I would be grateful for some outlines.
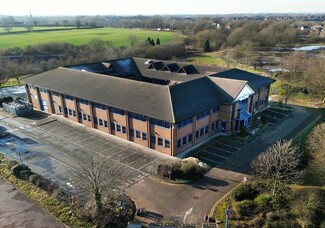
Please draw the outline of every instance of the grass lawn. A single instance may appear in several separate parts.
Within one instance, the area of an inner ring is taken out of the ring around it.
[[[32,31],[48,30],[51,29],[67,29],[74,28],[76,27],[70,26],[34,26]],[[28,31],[25,27],[12,27],[12,28],[11,32]],[[4,27],[0,27],[0,34],[3,33],[7,33],[7,31],[5,31]]]
[[[0,87],[6,87],[13,86],[22,85],[22,83],[17,81],[17,79],[15,78],[12,78],[8,79],[5,83],[1,83],[0,81]]]
[[[219,51],[217,52],[205,53],[199,56],[192,57],[188,59],[187,60],[192,62],[197,65],[207,65],[216,66],[224,68],[237,68],[245,70],[254,73],[266,76],[268,75],[264,72],[256,70],[246,65],[242,64],[238,62],[226,55],[225,55],[223,51]]]
[[[118,46],[129,45],[129,36],[133,35],[137,37],[138,42],[144,41],[149,37],[153,38],[156,42],[158,36],[162,44],[173,41],[175,39],[183,39],[186,37],[178,33],[173,32],[157,31],[134,29],[103,28],[97,28],[95,29],[82,29],[66,30],[58,31],[38,32],[34,32],[18,34],[4,35],[0,36],[0,48],[5,49],[15,47],[19,47],[23,48],[29,45],[35,45],[54,42],[69,43],[76,45],[80,45],[88,43],[91,39],[96,38],[104,40],[111,41],[114,46]]]

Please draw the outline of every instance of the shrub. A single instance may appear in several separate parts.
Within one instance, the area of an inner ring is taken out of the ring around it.
[[[29,172],[31,171],[29,167],[23,164],[17,164],[15,165],[11,168],[11,170],[12,174],[18,178],[20,178],[21,172],[24,171],[29,171]]]
[[[264,210],[270,207],[271,196],[267,194],[261,194],[259,195],[254,199],[254,203],[257,205],[260,210]]]
[[[157,168],[157,172],[158,176],[163,177],[167,177],[165,178],[169,177],[169,176],[168,172],[172,170],[173,170],[173,166],[170,164],[159,164]]]
[[[239,185],[236,189],[234,189],[231,193],[231,197],[236,201],[241,201],[247,199],[253,200],[255,197],[259,192],[257,188],[251,183],[247,183]]]
[[[40,177],[40,176],[36,174],[33,174],[29,176],[29,182],[30,182],[35,185],[36,185],[37,182]]]
[[[253,201],[251,200],[244,200],[242,201],[233,203],[234,209],[239,215],[244,216],[250,216],[254,214],[255,212],[255,207],[256,207]]]
[[[20,178],[27,181],[29,178],[29,176],[33,173],[29,170],[22,170],[20,173]]]

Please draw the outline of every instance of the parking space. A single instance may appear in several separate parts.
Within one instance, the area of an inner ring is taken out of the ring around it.
[[[38,128],[47,133],[56,137],[57,137],[66,142],[85,151],[98,154],[104,157],[120,164],[128,174],[128,180],[125,181],[126,187],[131,184],[143,177],[153,172],[156,167],[155,164],[159,163],[158,159],[148,155],[144,153],[137,148],[127,145],[121,143],[116,140],[92,134],[81,127],[76,126],[71,126],[61,122],[57,121],[54,121],[38,126]]]
[[[246,145],[245,144],[244,142],[231,137],[221,136],[223,137],[219,137],[206,145],[195,152],[193,156],[196,157],[206,163],[213,167],[217,166],[237,152]]]
[[[272,125],[274,125],[280,122],[292,112],[292,110],[290,109],[285,109],[278,107],[271,107],[261,112],[260,115],[263,115],[267,117],[267,122]]]

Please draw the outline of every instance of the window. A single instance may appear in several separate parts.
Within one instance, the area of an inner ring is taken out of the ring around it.
[[[201,119],[209,115],[209,111],[204,111],[206,112],[203,112],[197,115],[197,120]]]
[[[169,130],[170,126],[170,123],[169,123],[165,121],[152,118],[150,118],[150,123],[154,125],[161,126],[159,127],[168,128]]]
[[[187,136],[186,136],[182,138],[182,143],[183,145],[187,144]]]
[[[75,118],[76,114],[76,111],[74,109],[73,111],[73,115]]]
[[[169,140],[165,140],[165,148],[170,148],[170,141]]]
[[[163,146],[163,139],[159,137],[157,137],[158,139],[158,144],[159,146]]]
[[[78,112],[79,118],[80,121],[82,118],[82,113],[80,112]]]
[[[91,118],[89,114],[88,117],[88,121],[91,122]]]
[[[182,146],[181,141],[181,140],[180,138],[177,142],[177,146],[178,148]]]
[[[113,123],[109,124],[111,125],[111,130],[115,130],[115,124]]]
[[[205,129],[205,133],[203,134],[207,134],[208,132],[208,126],[206,126]]]
[[[156,137],[151,135],[150,138],[151,143],[154,144],[156,143]]]
[[[135,113],[130,112],[129,114],[129,118],[135,119],[140,121],[145,122],[146,120],[146,116]]]
[[[84,112],[83,114],[83,119],[86,120],[87,120],[87,116]]]
[[[212,126],[211,130],[212,128],[212,132],[215,128],[215,122],[214,124],[213,122],[211,128]]]
[[[105,105],[100,104],[96,103],[93,103],[93,107],[96,108],[100,109],[105,110]]]
[[[111,112],[119,115],[124,115],[124,110],[116,108],[111,107],[110,110]]]
[[[79,98],[77,99],[77,103],[81,103],[82,104],[88,105],[88,100]]]
[[[192,133],[188,135],[188,143],[192,142]]]
[[[142,140],[147,140],[147,134],[146,133],[142,133]]]
[[[98,122],[98,121],[97,117],[94,117],[94,124],[96,124],[97,126]]]
[[[59,112],[62,113],[62,108],[63,107],[59,106]]]
[[[74,99],[73,96],[68,95],[64,95],[64,98],[68,100],[73,100]]]
[[[72,110],[70,109],[68,109],[69,115],[72,115]]]
[[[126,127],[124,126],[122,126],[122,133],[126,134]]]
[[[117,132],[121,132],[121,125],[117,124],[116,125],[116,130]]]
[[[201,128],[200,131],[200,136],[203,136],[204,132],[204,128]]]
[[[196,138],[200,137],[199,136],[199,130],[197,130],[196,133]]]
[[[214,113],[220,111],[220,106],[215,106],[217,107],[214,107],[213,111]]]
[[[218,126],[218,121],[215,121],[215,127],[217,130]]]
[[[105,119],[104,121],[104,126],[107,127],[108,127],[108,123]]]
[[[140,131],[136,130],[136,138],[140,139],[141,138],[141,134]]]
[[[67,116],[68,113],[68,109],[66,108],[64,108],[64,111]]]
[[[182,120],[179,124],[178,122],[178,128],[181,128],[192,123],[192,118],[188,118],[190,119],[187,119],[183,121]]]
[[[103,120],[101,119],[99,119],[99,125],[102,126],[103,126]]]
[[[59,98],[60,94],[59,93],[52,91],[51,90],[51,94],[54,96],[58,96]]]
[[[129,132],[130,137],[132,137],[133,139],[134,135],[134,129],[130,129]]]

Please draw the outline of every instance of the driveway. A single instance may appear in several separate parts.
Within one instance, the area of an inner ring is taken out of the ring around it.
[[[143,207],[153,215],[152,221],[183,222],[186,212],[188,212],[185,222],[190,223],[201,224],[203,220],[203,215],[208,212],[214,203],[242,181],[249,168],[249,162],[277,140],[283,138],[292,138],[300,132],[318,116],[317,110],[295,106],[291,117],[287,118],[264,133],[251,143],[243,146],[234,145],[226,140],[219,140],[208,146],[204,150],[203,156],[213,154],[214,157],[227,158],[217,162],[218,168],[214,168],[202,179],[191,184],[183,185],[173,185],[158,181],[149,177],[150,171],[158,161],[164,161],[163,157],[156,153],[147,153],[140,148],[131,146],[113,138],[100,136],[87,140],[94,135],[93,130],[77,126],[67,126],[67,124],[46,119],[7,118],[3,117],[0,121],[12,135],[17,135],[11,140],[18,140],[28,145],[28,150],[36,150],[41,153],[40,157],[34,161],[35,169],[44,169],[48,166],[52,168],[44,173],[52,179],[58,178],[65,187],[68,181],[74,181],[69,179],[68,170],[75,165],[74,156],[78,153],[95,151],[108,159],[113,159],[117,161],[132,173],[132,177],[125,181],[125,186],[120,186],[121,189],[127,187],[126,191],[135,201],[138,207]],[[132,163],[127,158],[132,155],[136,156],[135,161],[143,156],[150,158],[154,155],[154,162],[147,161],[141,166],[133,166],[137,162]],[[128,151],[131,147],[130,155],[122,153]],[[7,145],[3,142],[7,150],[11,150]],[[10,155],[16,156],[14,152]],[[124,150],[118,147],[123,146]],[[43,161],[47,165],[42,165]],[[14,151],[16,147],[14,142]],[[40,158],[41,162],[37,163]]]
[[[0,212],[0,227],[31,227],[40,228],[44,227],[51,228],[62,228],[66,226],[57,221],[57,219],[50,215],[46,212],[38,205],[17,190],[7,182],[0,178],[0,205],[1,203]]]
[[[192,207],[192,213],[186,217],[186,223],[202,224],[204,213],[209,212],[214,203],[242,181],[244,176],[248,176],[248,182],[250,178],[247,174],[249,170],[249,165],[252,160],[276,141],[285,138],[291,138],[297,135],[314,120],[318,117],[319,113],[317,110],[293,105],[294,109],[289,119],[287,118],[270,128],[251,143],[247,144],[234,152],[229,152],[234,148],[223,145],[228,143],[220,138],[205,147],[198,153],[198,157],[213,154],[217,155],[209,158],[221,157],[225,156],[228,150],[230,155],[222,160],[217,162],[217,168],[213,168],[206,174],[204,178],[194,183],[185,185],[173,185],[157,181],[148,177],[133,185],[127,191],[135,200],[139,207],[142,207],[151,212],[161,216],[152,219],[153,222],[158,221],[178,222],[182,223],[185,215]],[[214,145],[224,149],[215,150]]]

